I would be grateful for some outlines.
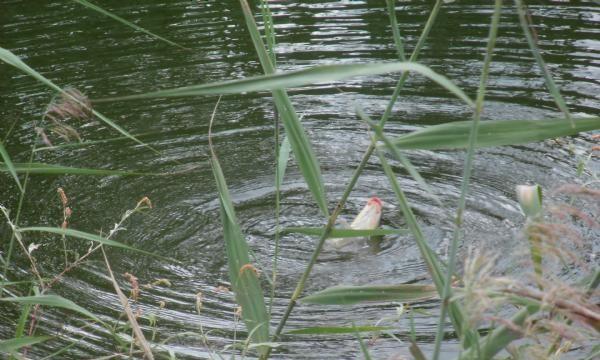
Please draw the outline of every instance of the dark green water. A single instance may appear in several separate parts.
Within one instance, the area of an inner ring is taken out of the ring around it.
[[[71,227],[91,232],[106,231],[143,196],[149,196],[156,209],[134,216],[116,240],[179,260],[171,263],[117,250],[108,251],[115,274],[131,272],[144,284],[159,278],[169,279],[173,286],[143,290],[139,304],[144,314],[157,316],[157,343],[182,332],[209,332],[209,344],[218,351],[233,341],[235,328],[233,296],[218,291],[219,285],[227,285],[227,270],[214,182],[207,160],[207,124],[217,98],[202,97],[185,99],[103,103],[95,108],[134,134],[153,133],[141,139],[160,151],[159,156],[129,141],[35,153],[35,161],[72,166],[175,174],[151,177],[32,176],[20,224],[58,226],[63,220],[56,189],[63,186],[72,203]],[[163,44],[72,2],[4,1],[0,6],[0,44],[60,86],[74,86],[94,99],[261,74],[237,1],[99,2],[108,10],[192,49],[188,52]],[[588,134],[560,143],[543,143],[478,151],[466,218],[462,255],[468,247],[493,249],[507,255],[499,262],[499,272],[519,274],[528,247],[517,235],[524,221],[514,195],[514,185],[537,182],[546,188],[589,180],[589,174],[599,168],[597,159],[592,160],[583,180],[576,176],[577,155],[594,144]],[[268,93],[223,97],[215,122],[214,141],[242,226],[259,265],[268,276],[274,249],[273,107]],[[394,60],[395,52],[383,1],[301,2],[273,1],[279,69],[290,70],[321,64]],[[340,196],[369,142],[365,126],[353,114],[354,103],[360,103],[373,118],[381,115],[399,75],[391,74],[307,87],[289,91],[322,165],[331,208]],[[598,115],[600,108],[600,7],[592,2],[558,3],[531,7],[543,54],[573,114]],[[559,116],[520,30],[514,9],[507,7],[503,13],[484,114],[485,119],[541,118]],[[447,76],[473,96],[478,83],[491,13],[490,5],[454,3],[444,6],[421,57],[423,63]],[[385,238],[379,250],[323,254],[307,286],[306,293],[339,284],[403,283],[420,282],[427,272],[411,236]],[[15,161],[26,162],[35,137],[34,122],[40,118],[52,96],[47,88],[8,65],[0,64],[0,136],[16,124],[5,143]],[[403,91],[385,131],[395,135],[429,124],[470,119],[471,111],[444,91],[421,77],[412,77]],[[77,339],[64,358],[91,358],[115,352],[110,338],[81,327],[83,322],[57,311],[45,311],[38,333],[59,334],[61,338],[33,348],[30,355],[38,359]],[[108,320],[118,318],[121,307],[107,277],[104,264],[98,258],[68,275],[55,291]],[[412,151],[410,158],[450,210],[456,206],[462,173],[463,151]],[[337,308],[298,306],[287,324],[289,329],[320,325],[372,325],[379,319],[396,314],[394,303]],[[431,245],[444,259],[452,232],[452,221],[399,167],[395,167]],[[289,297],[310,256],[316,239],[286,235],[282,240],[279,283],[273,311],[274,325],[280,318]],[[379,163],[373,157],[350,198],[345,215],[357,214],[368,196],[377,195],[386,203],[382,222],[393,227],[405,225]],[[319,225],[324,223],[296,167],[291,164],[284,182],[282,208],[282,226]],[[317,338],[289,338],[275,355],[288,358],[354,358],[360,355],[354,336],[325,336]],[[396,8],[407,52],[411,52],[432,4],[404,2]],[[438,302],[430,300],[413,305],[433,315],[417,315],[415,322],[421,348],[431,352],[436,327]],[[36,236],[26,241],[44,244],[36,252],[41,269],[50,274],[62,269],[62,256],[57,238]],[[206,358],[206,348],[198,337],[185,336],[168,340],[165,346],[182,358]],[[374,358],[388,358],[394,354],[407,354],[407,344],[383,337],[370,347]],[[12,338],[19,309],[4,305],[0,307],[0,338]],[[119,135],[99,122],[77,126],[85,141],[109,138]],[[0,204],[16,210],[18,190],[8,175],[0,176]],[[8,279],[29,279],[27,262],[20,256]],[[585,247],[585,261],[596,265],[600,243],[597,237]],[[452,358],[457,348],[454,338],[446,341],[444,357]],[[393,323],[400,338],[406,339],[408,320]],[[10,231],[3,223],[0,251],[5,254]],[[202,315],[195,311],[195,293],[205,295]],[[73,246],[83,253],[89,245],[81,243]],[[237,324],[238,334],[244,334],[243,325]]]

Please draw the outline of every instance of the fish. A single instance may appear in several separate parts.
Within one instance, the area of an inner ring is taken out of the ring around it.
[[[367,203],[352,222],[347,228],[355,230],[371,230],[375,229],[379,226],[382,214],[383,202],[377,197],[375,196],[368,199]],[[327,240],[327,244],[336,249],[340,249],[354,243],[363,238],[359,237],[355,237],[353,238],[332,238]]]

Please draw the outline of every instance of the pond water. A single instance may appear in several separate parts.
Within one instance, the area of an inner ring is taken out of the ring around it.
[[[219,289],[227,284],[227,266],[215,187],[208,160],[207,128],[216,97],[101,103],[94,107],[132,133],[161,152],[160,156],[130,141],[110,142],[91,146],[36,152],[35,161],[79,167],[132,170],[170,175],[132,177],[32,176],[20,224],[58,226],[62,221],[62,209],[55,189],[64,188],[73,210],[71,227],[91,232],[108,231],[141,197],[149,196],[156,208],[133,216],[116,240],[178,260],[170,262],[115,249],[108,250],[114,274],[133,273],[143,284],[167,278],[172,285],[143,289],[139,302],[143,314],[156,316],[157,343],[182,332],[200,332],[201,324],[213,349],[221,349],[246,330],[234,318],[236,305],[232,295]],[[98,5],[193,50],[187,51],[168,46],[72,2],[37,2],[8,0],[1,5],[0,44],[57,84],[79,89],[95,99],[262,74],[237,1],[153,1],[139,2],[103,1]],[[524,221],[514,194],[515,185],[536,182],[546,188],[583,181],[577,176],[577,152],[591,148],[593,141],[587,134],[564,141],[478,150],[465,219],[465,240],[460,249],[461,259],[469,247],[492,249],[501,254],[523,253],[526,244],[517,236]],[[274,248],[274,167],[273,108],[270,93],[223,96],[215,120],[213,141],[231,191],[241,225],[260,268],[269,276]],[[391,61],[396,54],[383,1],[331,1],[309,2],[271,1],[277,35],[277,57],[280,70],[300,69],[320,64]],[[331,209],[339,198],[369,143],[366,127],[353,113],[357,102],[375,119],[383,113],[399,74],[388,74],[294,89],[289,92],[321,163]],[[544,55],[574,115],[597,115],[600,109],[600,9],[595,2],[572,2],[530,7]],[[523,37],[514,8],[504,8],[483,119],[536,119],[560,116]],[[463,4],[459,2],[444,5],[420,58],[424,64],[449,77],[470,95],[476,93],[492,9],[487,2]],[[337,284],[387,284],[424,282],[428,273],[411,236],[386,237],[377,249],[322,254],[307,285],[306,294]],[[0,135],[12,130],[5,143],[15,161],[26,162],[35,139],[34,122],[40,118],[53,94],[46,87],[8,65],[0,65]],[[394,136],[431,124],[470,119],[471,110],[432,82],[416,75],[408,80],[385,130]],[[99,256],[67,275],[54,291],[110,321],[119,317],[121,307]],[[39,333],[61,332],[62,336],[30,350],[31,357],[42,357],[81,337],[63,356],[67,358],[95,357],[114,353],[114,343],[59,311],[46,311]],[[409,157],[451,212],[457,206],[464,151],[409,151]],[[382,303],[347,307],[297,306],[286,329],[322,325],[372,325],[383,317],[395,316],[397,304]],[[445,259],[453,221],[396,163],[392,162],[431,246]],[[318,239],[288,234],[282,238],[278,288],[273,306],[273,325],[279,320]],[[403,228],[404,221],[378,160],[372,157],[349,200],[343,216],[350,219],[373,194],[384,200],[383,224]],[[325,224],[294,162],[290,163],[282,191],[282,226],[317,226]],[[355,336],[289,337],[274,357],[297,358],[356,358],[360,351]],[[432,5],[410,0],[397,5],[397,15],[407,52],[412,51]],[[430,353],[436,328],[438,301],[424,301],[412,305],[424,311],[414,317],[420,346]],[[30,239],[43,245],[37,252],[40,267],[49,273],[62,269],[62,249],[57,238],[37,236]],[[168,340],[165,345],[183,359],[209,356],[201,339],[188,335]],[[383,337],[369,347],[375,359],[407,353],[407,344]],[[108,139],[119,135],[99,122],[77,126],[84,140]],[[17,307],[0,306],[0,338],[12,337],[18,315]],[[15,210],[19,192],[8,175],[0,176],[0,203]],[[502,256],[498,271],[513,274],[521,271],[522,257]],[[10,270],[10,279],[29,279],[27,260],[18,257],[19,267]],[[456,340],[450,335],[444,346],[444,359],[456,356]],[[392,322],[400,339],[407,339],[408,319]],[[600,246],[596,238],[585,260],[592,262]],[[203,293],[202,314],[195,312],[196,293]],[[3,252],[10,229],[2,224]],[[83,254],[89,245],[81,243],[72,246]],[[597,159],[588,165],[598,171]]]

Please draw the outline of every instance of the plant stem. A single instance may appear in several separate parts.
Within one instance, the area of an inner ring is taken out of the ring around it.
[[[466,198],[469,188],[479,124],[484,101],[487,82],[496,39],[502,4],[502,0],[496,0],[490,27],[489,36],[479,87],[477,94],[476,102],[472,125],[469,137],[469,144],[463,172],[463,177],[459,202],[455,222],[455,228],[450,251],[447,271],[443,289],[440,315],[432,359],[437,360],[439,357],[444,331],[444,324],[451,295],[451,284],[456,265],[456,256],[459,240],[461,236],[461,228],[463,220],[463,215],[466,203]]]

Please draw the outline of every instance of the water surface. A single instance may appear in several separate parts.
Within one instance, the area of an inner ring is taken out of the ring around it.
[[[143,289],[139,304],[144,314],[157,317],[157,343],[184,332],[207,332],[211,348],[219,350],[246,332],[234,316],[236,305],[232,295],[220,289],[227,284],[227,266],[213,178],[208,163],[207,127],[216,97],[101,103],[96,108],[133,134],[151,133],[141,139],[162,153],[158,155],[129,141],[35,153],[35,161],[81,167],[133,170],[173,175],[136,177],[32,176],[20,224],[58,226],[63,220],[56,188],[64,188],[72,204],[71,227],[91,232],[106,231],[143,196],[149,196],[156,208],[134,216],[116,240],[178,260],[168,262],[113,249],[108,251],[115,274],[132,273],[144,284],[164,277],[173,285]],[[101,1],[103,7],[193,50],[186,51],[171,47],[71,2],[10,1],[1,4],[0,43],[58,85],[77,87],[93,99],[257,75],[262,73],[236,1],[188,1],[131,3]],[[465,217],[465,241],[461,247],[461,258],[468,248],[492,248],[507,255],[527,249],[517,235],[524,221],[514,195],[515,185],[536,182],[548,189],[567,182],[581,182],[576,173],[576,154],[593,146],[588,134],[566,141],[479,150]],[[230,188],[242,228],[264,277],[269,276],[274,248],[274,173],[273,106],[268,93],[223,96],[215,121],[213,141]],[[290,71],[320,64],[392,61],[396,56],[383,1],[305,2],[271,1],[277,35],[278,68]],[[353,113],[358,103],[375,119],[382,114],[399,74],[387,74],[289,90],[321,164],[331,209],[339,198],[370,141],[366,127]],[[597,115],[600,108],[600,10],[594,2],[579,1],[530,7],[544,56],[574,115]],[[514,9],[508,6],[503,13],[483,119],[535,119],[560,116],[523,38]],[[492,7],[485,3],[444,5],[420,58],[423,63],[449,77],[473,97],[478,85]],[[411,236],[386,237],[377,250],[323,254],[307,285],[306,294],[337,284],[386,284],[427,282],[427,271]],[[35,138],[34,129],[52,95],[48,89],[8,65],[0,65],[0,134],[15,125],[5,143],[15,161],[26,161]],[[431,124],[470,119],[471,110],[426,78],[410,77],[385,130],[393,136]],[[120,306],[99,256],[70,274],[54,290],[108,320],[119,318]],[[71,358],[102,356],[116,351],[108,337],[82,328],[82,322],[57,311],[47,311],[38,333],[60,333],[60,338],[34,348],[32,357],[42,357],[74,340],[79,340],[64,356]],[[464,151],[412,151],[407,153],[418,170],[437,192],[447,210],[454,210],[459,195]],[[323,325],[371,324],[395,314],[397,304],[384,303],[347,307],[297,306],[286,329]],[[453,221],[396,163],[392,162],[431,246],[445,259]],[[280,318],[297,281],[311,255],[316,238],[288,234],[282,238],[278,288],[273,308],[273,326]],[[359,211],[369,196],[378,195],[385,203],[383,224],[401,228],[405,224],[377,159],[372,157],[350,198],[343,216],[350,218]],[[325,224],[293,161],[283,183],[281,226],[317,226]],[[316,338],[289,337],[275,355],[287,358],[356,358],[360,351],[354,336],[324,336]],[[411,1],[398,4],[397,14],[407,53],[411,53],[432,5]],[[412,305],[432,314],[415,316],[419,345],[431,352],[437,321],[437,301],[424,301]],[[30,240],[44,245],[37,251],[41,268],[48,273],[61,270],[61,251],[54,237],[36,236]],[[184,358],[207,358],[205,343],[190,335],[170,338],[165,346]],[[383,337],[369,347],[375,359],[407,353],[407,344]],[[84,140],[106,139],[119,135],[98,122],[77,127]],[[19,314],[17,308],[2,306],[0,332],[3,338],[11,337]],[[1,177],[0,202],[15,210],[18,193],[9,176]],[[523,258],[507,256],[500,261],[499,272],[518,274]],[[18,259],[19,267],[11,269],[10,279],[28,279],[26,259]],[[400,339],[407,339],[407,317],[392,323]],[[457,353],[456,340],[449,336],[443,357],[452,358]],[[195,312],[196,293],[204,294],[202,314]],[[597,238],[585,260],[592,262],[599,246]],[[73,247],[83,254],[89,245],[81,243]],[[2,224],[3,240],[10,230]],[[598,170],[596,159],[589,166]]]

